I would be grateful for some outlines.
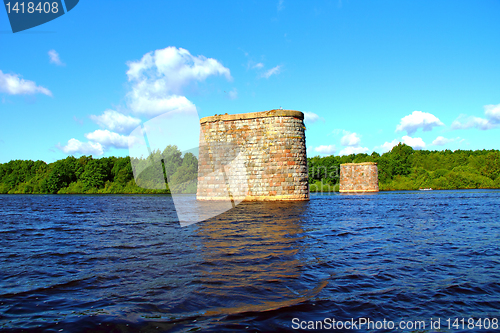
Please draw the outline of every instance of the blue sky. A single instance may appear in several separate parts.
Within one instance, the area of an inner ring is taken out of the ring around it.
[[[308,156],[377,151],[382,154],[400,141],[419,149],[500,149],[500,1],[494,1],[273,1],[102,1],[82,0],[73,10],[50,22],[23,32],[12,34],[5,8],[0,10],[0,163],[19,158],[53,162],[69,155],[124,156],[129,154],[127,136],[139,123],[176,109],[197,111],[200,118],[223,113],[231,114],[261,111],[279,108],[299,110],[306,113]]]

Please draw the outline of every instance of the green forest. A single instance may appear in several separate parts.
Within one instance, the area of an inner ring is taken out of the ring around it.
[[[421,188],[444,189],[466,189],[489,188],[500,188],[500,150],[460,150],[452,151],[448,150],[440,151],[416,150],[409,146],[400,143],[390,151],[381,155],[375,152],[371,154],[354,154],[343,156],[312,157],[308,159],[310,191],[338,191],[340,164],[347,163],[375,162],[378,164],[379,182],[379,190],[417,190]]]
[[[96,159],[91,156],[70,157],[48,164],[43,161],[15,160],[0,165],[0,193],[18,194],[78,194],[83,193],[94,194],[103,193],[116,194],[120,193],[135,194],[196,193],[198,161],[193,153],[182,154],[176,146],[168,146],[162,151],[154,151],[147,158],[107,157]],[[420,188],[451,189],[500,188],[500,150],[476,150],[438,151],[416,150],[404,144],[399,144],[390,151],[381,155],[375,152],[371,154],[353,154],[345,156],[308,157],[309,181],[311,191],[333,191],[338,190],[340,163],[378,162],[380,190],[416,190]],[[134,181],[133,166],[140,176]]]
[[[158,150],[154,151],[146,158],[114,157],[107,157],[95,159],[91,156],[82,156],[78,158],[71,156],[61,160],[48,164],[43,161],[21,160],[14,160],[0,165],[0,193],[19,194],[79,194],[83,193],[92,194],[116,194],[120,193],[135,194],[163,194],[172,192],[179,193],[196,193],[196,187],[198,163],[196,157],[189,152],[183,155],[176,146],[167,146],[162,153]],[[139,175],[136,183],[133,172],[132,165]],[[167,178],[173,184],[174,188],[169,188],[166,182]]]

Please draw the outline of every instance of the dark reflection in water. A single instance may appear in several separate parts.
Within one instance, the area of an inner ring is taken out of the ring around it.
[[[292,331],[292,319],[321,320],[327,317],[339,320],[367,317],[377,320],[424,320],[453,317],[500,318],[500,214],[497,208],[500,201],[500,191],[470,191],[395,192],[370,195],[313,195],[310,202],[280,203],[242,203],[232,210],[209,220],[182,228],[177,221],[171,198],[167,196],[57,196],[0,195],[0,331],[34,330],[87,332],[102,331],[235,331],[247,329],[253,331]]]
[[[303,254],[306,250],[307,243],[303,241],[303,231],[301,227],[301,220],[307,207],[308,202],[290,202],[288,203],[244,203],[214,219],[202,223],[197,231],[202,239],[202,253],[204,260],[201,266],[203,274],[199,282],[203,287],[196,292],[196,296],[210,301],[213,305],[206,314],[232,314],[252,311],[256,312],[277,309],[299,303],[315,295],[325,285],[303,274],[304,259]]]

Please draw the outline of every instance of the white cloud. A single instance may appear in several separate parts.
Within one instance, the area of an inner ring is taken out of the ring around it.
[[[416,132],[418,128],[422,128],[425,131],[430,131],[433,127],[440,126],[444,125],[437,117],[432,114],[420,111],[415,111],[409,115],[402,118],[400,124],[396,128],[396,132],[405,131],[410,135]]]
[[[55,146],[65,153],[70,154],[97,155],[103,155],[104,151],[109,149],[110,147],[119,148],[129,148],[129,141],[132,139],[132,144],[134,144],[134,138],[130,138],[108,130],[97,130],[93,132],[85,134],[85,137],[91,141],[86,142],[82,142],[77,139],[73,138],[68,141],[67,145],[63,146],[59,144]]]
[[[314,151],[319,153],[321,154],[332,155],[336,152],[336,148],[335,145],[321,145],[319,146],[314,148]]]
[[[72,138],[68,142],[66,146],[57,145],[57,148],[65,153],[72,154],[95,155],[103,155],[103,148],[100,143],[86,142],[82,142],[76,139]]]
[[[150,116],[154,116],[178,109],[196,111],[194,104],[182,95],[182,88],[195,81],[203,81],[211,75],[220,75],[225,76],[227,80],[232,80],[229,69],[216,60],[202,56],[193,56],[185,49],[173,47],[169,47],[145,54],[141,60],[128,62],[129,69],[126,73],[132,85],[131,91],[127,94],[128,104],[133,112]]]
[[[311,124],[321,119],[323,120],[324,119],[320,117],[316,114],[312,112],[304,112],[304,122],[310,124]]]
[[[446,138],[442,136],[438,136],[432,143],[432,145],[442,146],[460,139],[459,137],[450,139]]]
[[[129,95],[130,99],[129,105],[134,112],[148,116],[156,116],[168,112],[177,110],[180,112],[196,112],[196,106],[184,96],[172,95],[166,96],[162,98],[152,97],[147,93],[147,88],[143,91],[139,90],[135,90]]]
[[[41,86],[37,86],[35,82],[28,80],[21,79],[19,74],[5,74],[0,69],[0,91],[11,95],[26,94],[33,94],[40,93],[44,94],[48,96],[52,96],[51,91]]]
[[[400,143],[400,140],[396,139],[394,139],[394,140],[390,142],[386,142],[379,147],[375,147],[378,148],[382,148],[382,150],[384,153],[392,150],[392,148]]]
[[[101,116],[91,115],[90,118],[101,127],[107,128],[112,131],[120,133],[128,133],[136,127],[141,123],[140,119],[129,116],[124,115],[116,111],[112,110],[106,110]]]
[[[500,104],[496,105],[484,105],[485,114],[486,118],[482,118],[474,116],[469,116],[462,114],[455,120],[453,122],[451,126],[452,129],[463,129],[476,128],[482,130],[487,130],[491,129],[498,128],[500,124]]]
[[[380,146],[375,147],[376,149],[380,148],[383,153],[387,152],[392,150],[392,148],[400,143],[400,142],[412,147],[417,150],[423,149],[426,145],[422,138],[418,137],[414,138],[408,136],[404,136],[400,139],[395,139],[390,142],[386,142]]]
[[[344,135],[341,139],[341,144],[344,146],[358,146],[361,140],[358,134],[354,132],[353,133],[346,131],[344,131]]]
[[[422,138],[418,137],[414,138],[407,136],[403,136],[402,138],[402,142],[407,145],[410,146],[415,149],[418,150],[425,148],[426,145]]]
[[[339,154],[340,156],[345,155],[355,154],[364,153],[368,153],[370,150],[368,148],[364,147],[358,147],[348,146],[340,151]]]
[[[50,58],[50,63],[53,63],[59,66],[65,66],[65,64],[61,61],[58,53],[53,49],[49,51],[48,50],[49,60]]]
[[[189,51],[181,48],[170,47],[145,54],[140,61],[130,61],[126,64],[130,67],[127,73],[129,81],[142,82],[140,81],[155,79],[154,83],[158,83],[158,85],[163,85],[162,89],[169,91],[175,91],[179,89],[193,81],[204,81],[208,76],[215,75],[224,75],[228,80],[232,80],[229,69],[225,67],[216,60],[202,56],[192,56]]]
[[[496,104],[498,105],[486,105],[484,106],[486,118],[487,117],[491,123],[495,124],[499,124],[500,122],[500,104]]]
[[[105,147],[106,149],[110,147],[121,148],[129,148],[129,137],[113,132],[108,131],[110,130],[97,130],[90,133],[85,134],[86,138],[100,145]]]
[[[252,68],[260,69],[264,67],[264,64],[260,62],[261,63],[258,63],[252,66]]]
[[[473,116],[468,116],[461,114],[457,119],[453,121],[451,125],[451,129],[463,129],[476,128],[482,130],[488,130],[497,127],[497,125],[492,123],[487,119],[482,118]]]
[[[269,78],[270,76],[279,74],[281,69],[281,65],[279,65],[275,67],[270,69],[262,74],[261,77],[265,78]]]

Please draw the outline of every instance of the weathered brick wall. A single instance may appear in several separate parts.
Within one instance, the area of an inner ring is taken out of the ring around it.
[[[366,162],[364,163],[353,163],[341,164],[340,169],[340,186],[339,191],[344,193],[353,192],[379,192],[378,179],[378,168],[376,163],[372,162]]]
[[[289,110],[270,110],[272,111],[230,115],[223,115],[201,118],[197,198],[199,200],[227,200],[227,193],[233,183],[238,181],[243,191],[235,191],[233,185],[230,196],[235,199],[257,201],[280,200],[309,200],[307,160],[306,155],[304,116],[302,112]]]

